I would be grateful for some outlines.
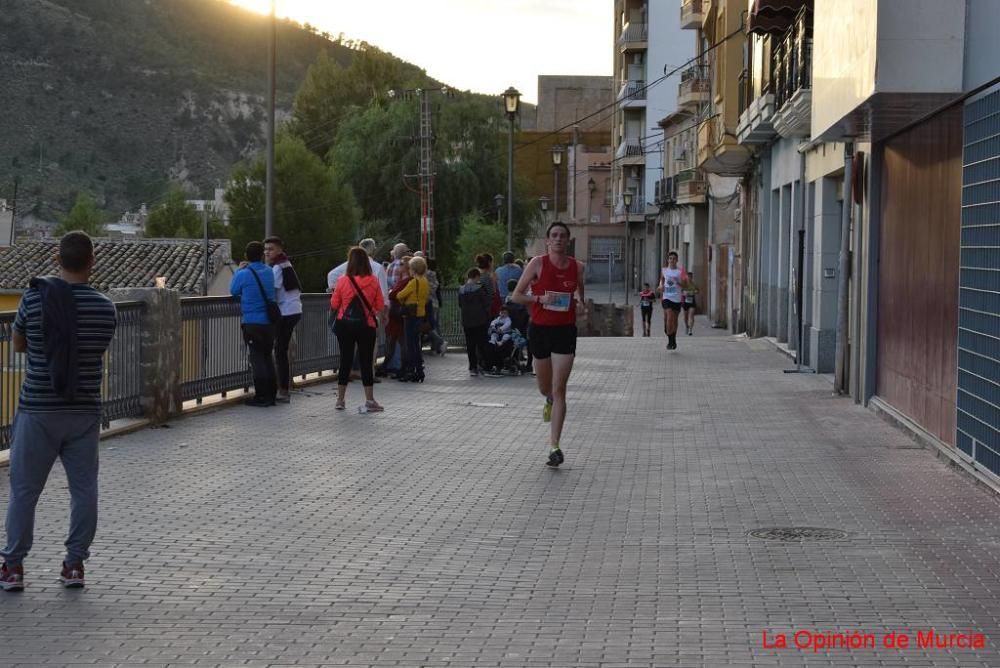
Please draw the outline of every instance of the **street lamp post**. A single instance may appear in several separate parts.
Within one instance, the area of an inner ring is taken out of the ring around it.
[[[513,206],[514,202],[513,189],[513,173],[514,169],[513,158],[513,146],[515,122],[518,113],[520,93],[512,86],[503,93],[504,109],[509,121],[508,171],[508,191],[507,250],[513,251]]]
[[[558,197],[559,191],[559,166],[561,165],[563,154],[563,147],[559,145],[554,145],[551,149],[551,158],[553,166],[554,181],[553,200],[553,209],[555,218],[558,219],[559,215],[559,201]]]
[[[631,207],[633,200],[633,192],[626,190],[623,194],[623,199],[625,207],[625,225],[626,229],[625,258],[625,303],[629,304],[629,295],[631,279],[631,272],[630,223],[629,216]]]
[[[266,159],[265,190],[265,238],[273,236],[274,198],[275,122],[276,72],[276,29],[275,0],[272,0],[268,35],[267,104]]]
[[[504,197],[502,194],[498,194],[494,197],[496,208],[497,222],[498,226],[501,222],[501,214]]]

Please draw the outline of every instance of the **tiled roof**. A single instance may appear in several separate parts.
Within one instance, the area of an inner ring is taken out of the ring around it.
[[[114,288],[153,287],[157,276],[166,277],[166,287],[191,295],[201,295],[203,252],[203,240],[152,239],[129,241],[116,241],[95,239],[96,261],[91,283],[97,289],[104,292]],[[27,288],[31,277],[56,274],[58,270],[55,258],[58,252],[58,240],[52,239],[15,244],[0,254],[0,290],[22,290]],[[216,275],[224,264],[230,260],[230,240],[209,240],[209,282]]]

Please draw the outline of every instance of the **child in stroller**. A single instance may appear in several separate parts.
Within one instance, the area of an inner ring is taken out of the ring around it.
[[[486,353],[486,374],[495,377],[507,373],[513,375],[520,375],[523,371],[522,359],[527,342],[521,331],[514,326],[512,314],[509,304],[501,308],[500,314],[490,325],[489,334],[490,338]]]

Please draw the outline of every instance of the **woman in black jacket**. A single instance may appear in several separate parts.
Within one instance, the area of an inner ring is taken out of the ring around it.
[[[487,333],[490,320],[491,297],[481,283],[481,273],[479,269],[473,268],[467,272],[467,282],[460,288],[458,297],[462,323],[465,334],[470,376],[478,376],[480,372],[480,361],[483,357],[487,343]]]

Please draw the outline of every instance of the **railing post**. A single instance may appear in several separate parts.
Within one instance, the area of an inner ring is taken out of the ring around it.
[[[175,290],[154,288],[125,288],[110,290],[110,296],[115,301],[142,301],[147,305],[140,326],[141,401],[144,417],[155,423],[163,422],[173,415],[180,413],[182,408],[181,388],[182,324],[179,292]]]

